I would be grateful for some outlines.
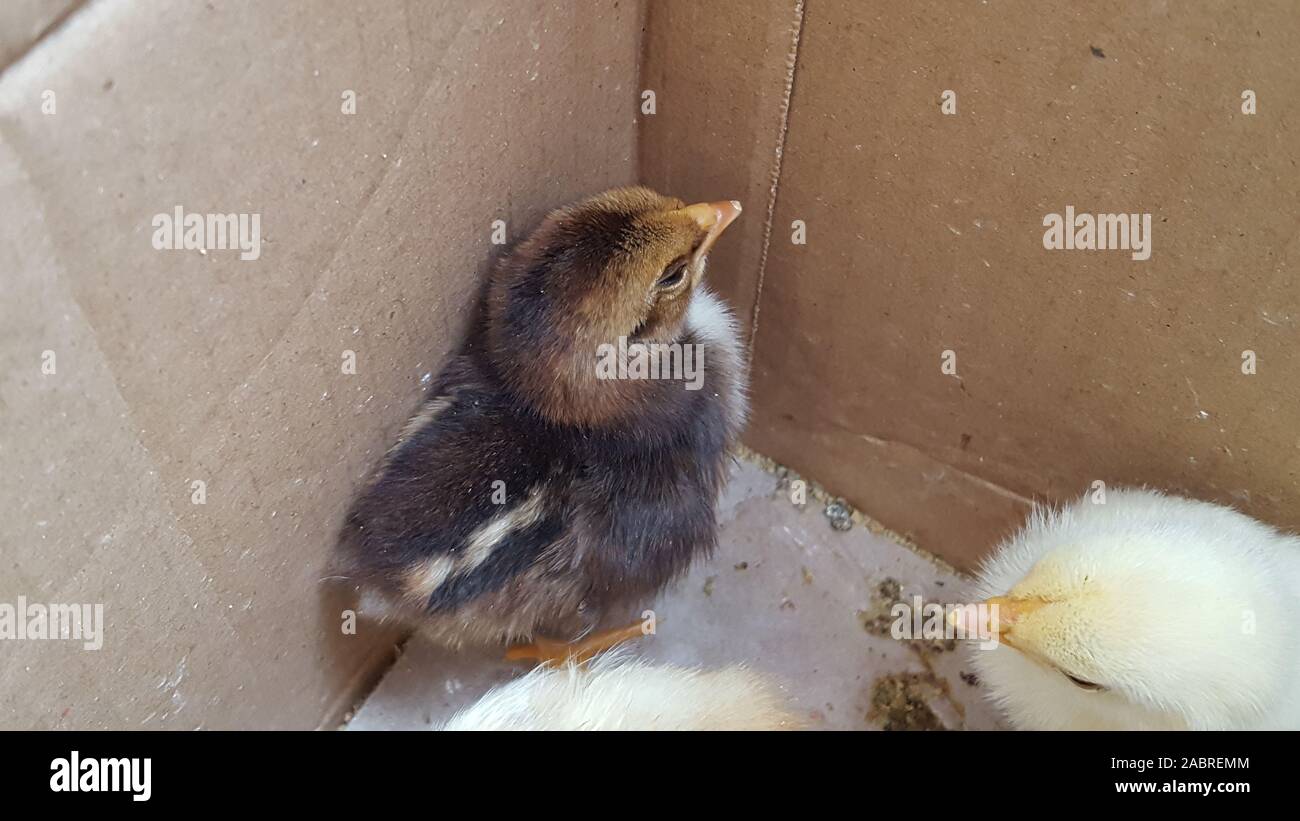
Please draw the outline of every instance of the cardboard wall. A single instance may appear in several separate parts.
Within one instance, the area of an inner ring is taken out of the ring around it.
[[[0,265],[4,294],[0,304],[0,601],[97,602],[106,605],[104,649],[87,652],[71,641],[0,642],[0,728],[271,728],[331,726],[391,652],[392,636],[369,630],[343,637],[339,604],[323,594],[326,560],[353,490],[384,451],[462,329],[490,257],[493,219],[521,232],[547,209],[599,189],[635,181],[635,81],[642,10],[633,2],[598,10],[581,2],[182,2],[140,4],[110,0],[83,5],[0,74]],[[178,205],[191,212],[258,212],[264,240],[259,260],[241,261],[237,251],[158,251],[151,245],[153,217]],[[342,92],[357,92],[356,115],[342,113]],[[206,482],[206,504],[192,503],[195,480]],[[356,352],[356,375],[343,374],[342,356]],[[55,352],[55,374],[41,373],[46,350]],[[54,114],[41,111],[45,90],[55,91]]]
[[[962,567],[969,567],[1021,518],[1030,501],[1073,498],[1096,482],[1153,486],[1231,504],[1277,525],[1300,528],[1300,289],[1296,288],[1300,85],[1299,19],[1291,2],[1261,2],[1238,8],[1216,2],[808,3],[775,3],[760,17],[774,27],[798,18],[794,76],[765,269],[741,275],[761,279],[749,445],[839,492],[887,525]],[[646,58],[732,90],[684,95],[663,131],[680,137],[686,122],[779,122],[782,105],[771,93],[784,60],[764,44],[762,24],[731,8],[724,15],[651,15],[660,49]],[[1068,206],[1095,213],[1149,212],[1153,219],[1153,254],[1144,262],[1123,251],[1044,250],[1043,218]],[[766,179],[772,159],[740,151],[690,156],[692,162],[741,179]],[[642,174],[671,181],[677,172],[654,145],[642,144]],[[1243,115],[1241,93],[1255,91],[1259,113]],[[941,113],[941,94],[956,91],[957,114]],[[794,219],[806,223],[806,245],[792,243]],[[1245,350],[1256,352],[1257,373],[1242,374]],[[947,350],[956,354],[956,375],[940,371]]]

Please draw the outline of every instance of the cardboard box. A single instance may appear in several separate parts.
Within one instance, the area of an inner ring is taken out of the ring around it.
[[[107,2],[8,3],[0,14],[0,260],[5,298],[0,301],[0,601],[102,603],[105,622],[102,650],[62,641],[0,641],[0,727],[278,728],[334,726],[392,654],[393,634],[344,635],[322,578],[343,510],[459,337],[491,257],[494,219],[516,237],[549,208],[603,188],[639,180],[686,199],[741,198],[747,211],[712,258],[711,279],[753,327],[754,412],[747,443],[812,478],[947,560],[968,568],[1037,500],[1063,500],[1093,485],[1146,484],[1229,503],[1278,526],[1300,527],[1300,299],[1294,286],[1299,22],[1290,3],[1052,3],[556,2]],[[1070,206],[1081,212],[1150,213],[1152,253],[1045,249],[1043,219]],[[155,217],[183,212],[259,214],[260,252],[155,250]],[[1241,112],[1246,89],[1257,94],[1257,114]],[[1255,352],[1256,374],[1243,374],[1243,351]]]

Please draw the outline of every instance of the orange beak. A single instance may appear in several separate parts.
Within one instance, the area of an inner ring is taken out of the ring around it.
[[[996,596],[985,601],[979,609],[970,609],[954,610],[949,617],[950,623],[965,629],[967,636],[987,636],[996,637],[1010,644],[1009,634],[1017,622],[1048,603],[1042,599],[1021,599],[1002,596]]]
[[[693,219],[707,234],[693,255],[691,261],[692,267],[709,252],[715,242],[725,229],[740,215],[742,208],[738,201],[732,200],[695,204],[682,210]]]

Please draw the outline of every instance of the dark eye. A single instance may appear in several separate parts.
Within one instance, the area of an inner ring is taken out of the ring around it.
[[[1090,691],[1100,691],[1105,689],[1104,686],[1091,682],[1086,681],[1071,675],[1063,673],[1068,680],[1079,688]]]
[[[683,279],[685,275],[687,262],[687,258],[683,258],[676,261],[667,267],[658,282],[657,287],[661,289],[670,289],[678,285]]]

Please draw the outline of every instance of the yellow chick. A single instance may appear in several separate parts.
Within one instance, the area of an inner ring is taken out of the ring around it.
[[[1100,504],[1087,497],[1059,511],[1037,509],[1020,532],[1002,544],[980,573],[977,589],[987,608],[970,609],[953,621],[997,639],[997,645],[974,650],[974,667],[1017,729],[1300,729],[1300,638],[1294,628],[1294,615],[1300,602],[1300,541],[1229,508],[1145,490],[1111,490]]]

